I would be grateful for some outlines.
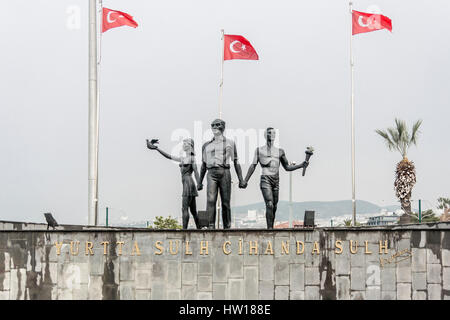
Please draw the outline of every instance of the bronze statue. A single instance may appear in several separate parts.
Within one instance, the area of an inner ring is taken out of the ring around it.
[[[243,181],[242,172],[238,159],[235,142],[223,136],[225,128],[225,122],[220,119],[216,119],[211,124],[211,128],[214,136],[212,140],[204,144],[202,148],[202,164],[200,173],[200,177],[198,185],[198,191],[203,189],[202,181],[207,171],[207,212],[209,219],[209,228],[215,229],[215,217],[217,197],[219,191],[222,204],[222,210],[223,228],[227,229],[231,227],[231,208],[230,204],[231,188],[230,160],[233,161],[235,170],[239,180],[239,188],[245,188],[247,184]]]
[[[272,146],[275,139],[275,132],[274,128],[268,127],[265,132],[266,146],[258,147],[255,151],[254,159],[248,170],[244,183],[247,184],[259,161],[262,169],[260,180],[260,186],[266,207],[266,221],[268,230],[273,228],[279,195],[279,169],[280,163],[286,171],[293,171],[302,168],[306,168],[309,164],[308,160],[298,165],[290,165],[283,149]]]
[[[198,195],[192,176],[193,172],[197,183],[199,183],[199,175],[195,161],[194,144],[194,139],[183,139],[183,149],[186,154],[185,156],[178,157],[169,154],[160,149],[157,145],[158,141],[157,139],[147,140],[147,147],[152,150],[158,150],[160,154],[164,156],[165,158],[179,162],[182,179],[183,190],[182,197],[182,213],[183,229],[187,229],[189,221],[189,209],[193,217],[198,230],[200,228],[196,205],[196,198]]]

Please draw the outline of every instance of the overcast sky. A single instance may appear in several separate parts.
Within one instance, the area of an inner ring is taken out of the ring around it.
[[[279,142],[290,161],[303,161],[306,146],[313,145],[316,151],[304,178],[300,170],[294,173],[294,201],[351,199],[350,92],[349,44],[351,28],[348,1],[186,0],[143,1],[139,0],[104,0],[104,6],[130,13],[139,24],[138,28],[120,27],[103,33],[100,78],[100,120],[99,203],[103,222],[105,206],[110,206],[112,216],[128,216],[130,220],[152,219],[156,215],[181,216],[181,180],[178,166],[146,148],[145,138],[159,138],[162,150],[173,151],[185,132],[194,136],[195,122],[205,136],[211,121],[217,117],[221,55],[220,29],[247,37],[259,54],[260,61],[225,61],[224,82],[224,118],[228,129],[258,132],[269,126],[279,129]],[[2,42],[0,53],[0,134],[1,140],[0,173],[0,220],[44,222],[42,212],[52,212],[59,223],[87,223],[88,106],[88,1],[74,0],[1,0],[0,38]],[[397,203],[393,187],[395,166],[402,156],[389,151],[374,130],[393,126],[395,116],[406,120],[410,126],[416,119],[424,119],[418,145],[410,149],[408,158],[416,163],[417,181],[412,197],[425,200],[425,207],[434,205],[438,196],[450,196],[450,150],[449,146],[450,92],[450,4],[448,0],[420,1],[404,0],[354,1],[354,9],[359,11],[378,10],[393,20],[393,33],[383,30],[354,36],[356,132],[356,182],[357,198],[384,205]],[[236,205],[261,201],[258,168],[246,190],[236,189],[231,201]],[[243,169],[246,173],[254,147],[239,141]],[[281,200],[288,200],[288,173],[281,171]],[[197,198],[197,207],[206,208],[205,190]]]

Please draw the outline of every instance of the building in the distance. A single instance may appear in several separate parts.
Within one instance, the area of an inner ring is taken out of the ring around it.
[[[390,214],[386,212],[379,215],[368,217],[366,225],[369,226],[380,226],[393,225],[398,223],[400,216],[395,213]]]

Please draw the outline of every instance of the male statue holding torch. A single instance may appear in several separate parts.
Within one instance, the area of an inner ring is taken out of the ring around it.
[[[254,160],[250,166],[244,181],[244,186],[246,186],[259,161],[262,169],[260,180],[260,186],[266,207],[266,220],[268,229],[272,229],[274,225],[275,217],[279,195],[279,169],[280,163],[286,171],[293,171],[301,168],[305,168],[309,165],[309,161],[307,160],[300,164],[296,165],[290,165],[283,149],[277,148],[273,145],[275,138],[275,129],[271,127],[267,128],[265,133],[266,145],[258,148],[255,151]]]

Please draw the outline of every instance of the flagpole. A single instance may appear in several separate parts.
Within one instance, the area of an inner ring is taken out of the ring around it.
[[[89,84],[89,98],[88,133],[88,225],[95,225],[97,220],[98,204],[98,148],[98,94],[97,71],[97,0],[89,0],[89,76],[88,80]]]
[[[221,74],[220,84],[219,98],[219,119],[223,118],[222,117],[223,96],[223,85],[224,65],[224,29],[221,29],[221,38],[222,42],[221,49]]]
[[[221,74],[219,96],[219,119],[222,119],[222,114],[223,94],[223,84],[224,64],[224,29],[221,29],[221,38],[222,42],[221,49]],[[217,211],[216,209],[217,215],[217,229],[221,228],[220,227],[221,205],[221,198],[219,193],[217,201]]]
[[[352,23],[352,2],[349,2],[350,15],[351,19],[350,28],[350,55],[351,77],[351,150],[352,172],[352,225],[356,227],[356,210],[355,187],[355,136],[354,113],[354,69],[353,50],[353,46]]]

